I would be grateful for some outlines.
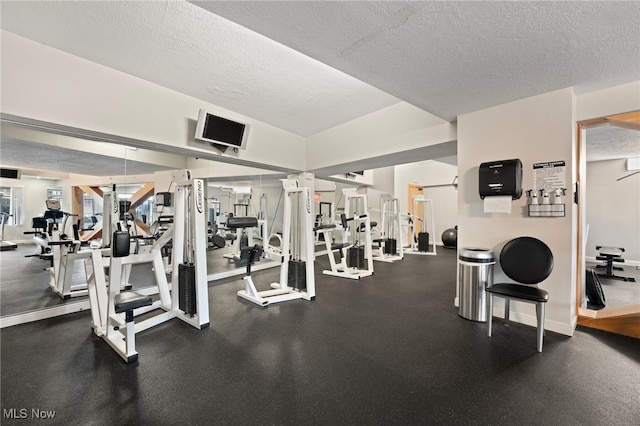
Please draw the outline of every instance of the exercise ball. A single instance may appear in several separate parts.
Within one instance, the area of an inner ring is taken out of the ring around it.
[[[446,248],[456,248],[457,246],[457,226],[454,228],[450,228],[444,231],[441,238],[444,246]]]

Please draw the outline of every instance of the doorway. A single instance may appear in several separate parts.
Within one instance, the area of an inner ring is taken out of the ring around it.
[[[424,189],[422,185],[408,184],[408,198],[407,203],[409,215],[411,217],[422,217],[423,213],[423,205],[419,203],[417,207],[418,211],[414,211],[414,197],[419,196],[423,196],[424,192]],[[413,233],[410,227],[408,228],[407,233],[407,241],[410,246],[413,241],[417,241],[417,236],[419,232],[423,232],[422,227],[422,223],[417,223],[417,221],[414,221],[414,226]],[[433,235],[432,238],[436,238]]]
[[[613,279],[605,276],[610,272],[604,266],[605,262],[596,247],[613,246],[619,250],[627,245],[624,255],[629,263],[617,262],[616,266],[623,268],[617,276],[640,277],[640,256],[638,252],[637,227],[639,226],[636,212],[631,214],[631,224],[625,225],[624,215],[628,209],[632,210],[638,203],[638,182],[631,181],[639,178],[630,166],[622,167],[626,160],[622,158],[593,157],[589,149],[595,149],[589,135],[595,135],[599,132],[616,131],[631,136],[632,144],[640,142],[640,111],[628,113],[594,119],[578,123],[577,134],[577,154],[579,163],[578,182],[578,254],[576,305],[579,325],[594,328],[638,338],[640,337],[640,279],[636,278],[636,282]],[[587,276],[592,268],[598,274],[605,300],[605,308],[597,309],[588,299],[586,286]],[[628,303],[611,303],[614,292],[614,284],[624,289]],[[613,208],[605,220],[594,219],[593,209],[602,210],[607,207]],[[606,178],[602,182],[592,180],[596,171]],[[601,151],[611,154],[614,150],[612,146],[600,146]],[[592,186],[602,184],[604,188],[599,194]],[[623,186],[629,187],[630,183],[632,189],[621,193]],[[586,185],[588,173],[591,178],[591,186]],[[631,202],[630,206],[626,209],[623,202]],[[617,169],[606,163],[615,163]],[[602,223],[608,223],[610,227],[604,227]],[[610,303],[606,303],[608,291]],[[616,143],[615,138],[611,138],[611,143]],[[606,199],[610,194],[613,199]],[[608,143],[605,138],[602,143]]]

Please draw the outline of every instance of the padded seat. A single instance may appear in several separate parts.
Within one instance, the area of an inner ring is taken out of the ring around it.
[[[620,247],[614,247],[596,246],[596,249],[599,250],[599,255],[595,257],[598,260],[604,261],[604,265],[597,265],[596,268],[605,268],[605,274],[598,274],[599,276],[604,278],[621,280],[627,282],[635,282],[635,277],[627,277],[615,275],[613,271],[616,270],[624,271],[623,267],[617,267],[613,266],[613,263],[624,263],[625,261],[621,254],[625,252],[625,249]]]
[[[350,243],[333,243],[335,244],[331,244],[331,250],[338,250],[351,245]]]
[[[536,302],[548,302],[548,294],[546,291],[533,287],[521,285],[505,284],[494,284],[491,288],[491,293],[506,297],[517,298],[525,298],[528,300]]]
[[[535,304],[537,321],[537,351],[542,353],[544,329],[545,305],[548,300],[548,292],[534,286],[543,281],[550,275],[553,269],[553,256],[551,251],[545,243],[533,237],[520,237],[507,242],[501,252],[500,257],[500,265],[505,275],[518,283],[497,283],[490,286],[486,289],[488,294],[486,299],[487,307],[487,334],[490,338],[492,331],[493,305],[493,298],[497,296],[505,299],[505,321],[509,320],[510,303],[511,299]]]
[[[323,224],[314,227],[313,230],[315,232],[328,229],[335,229],[337,225],[333,224]]]
[[[119,293],[115,298],[114,303],[115,312],[120,313],[134,310],[141,307],[148,306],[152,304],[152,300],[150,296],[145,296],[131,291]]]

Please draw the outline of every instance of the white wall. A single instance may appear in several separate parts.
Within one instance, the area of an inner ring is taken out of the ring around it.
[[[635,111],[640,109],[640,80],[634,82],[592,92],[580,95],[576,97],[576,120],[580,121],[628,112]]]
[[[621,247],[625,248],[624,259],[628,261],[640,262],[640,175],[632,176],[617,182],[617,179],[632,173],[626,170],[626,159],[621,159],[614,160],[591,162],[587,163],[586,196],[585,202],[586,208],[586,220],[589,227],[586,250],[586,257],[595,257],[598,253],[595,245]]]
[[[422,162],[401,165],[394,167],[395,173],[395,196],[399,199],[400,211],[405,213],[409,211],[408,184],[414,184],[424,186],[423,197],[433,200],[435,229],[435,235],[430,238],[438,245],[442,245],[441,237],[444,230],[457,226],[458,202],[457,189],[452,186],[427,187],[431,185],[451,184],[459,171],[456,166],[430,160]]]
[[[435,232],[434,241],[438,244],[442,245],[442,233],[449,228],[454,228],[458,223],[458,189],[451,185],[439,186],[443,184],[452,184],[458,173],[458,167],[452,165],[435,161],[430,161],[425,164],[425,172],[423,196],[427,199],[433,199],[435,222]],[[432,185],[439,185],[434,187],[429,187]]]
[[[16,243],[25,242],[31,242],[33,235],[24,235],[24,231],[32,231],[32,217],[42,216],[46,209],[47,189],[60,187],[58,180],[42,179],[37,179],[24,177],[18,180],[12,179],[0,179],[0,186],[22,187],[23,193],[23,203],[24,220],[22,226],[5,226],[5,239]],[[62,207],[62,211],[70,211],[71,205],[63,200]],[[63,197],[66,195],[63,188]]]
[[[567,169],[566,180],[568,184],[574,181],[575,119],[575,99],[572,89],[564,89],[467,114],[458,117],[458,170],[459,174],[458,211],[459,216],[458,247],[485,247],[495,250],[496,256],[507,241],[520,236],[532,236],[545,242],[553,251],[555,267],[551,275],[541,286],[550,293],[545,328],[571,336],[576,325],[575,298],[575,239],[574,234],[576,211],[574,203],[568,203],[566,218],[530,218],[525,215],[526,197],[512,201],[512,214],[483,213],[483,203],[478,194],[478,169],[481,162],[518,158],[522,160],[524,169],[523,186],[525,190],[533,187],[533,163],[561,160],[566,162]],[[515,303],[512,307],[512,319],[532,325],[535,324],[535,305]],[[496,267],[495,281],[507,280],[500,268]],[[497,305],[496,314],[501,314],[502,305]]]
[[[306,170],[320,169],[338,164],[347,164],[365,159],[375,159],[400,152],[415,150],[456,140],[456,123],[448,123],[405,102],[396,104],[319,133],[307,138]],[[384,167],[381,165],[374,165],[372,160],[366,168]],[[410,157],[403,162],[412,161]]]

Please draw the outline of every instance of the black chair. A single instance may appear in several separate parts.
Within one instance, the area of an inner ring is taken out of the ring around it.
[[[548,300],[548,293],[536,286],[550,275],[553,269],[553,256],[551,251],[545,243],[535,238],[529,237],[519,237],[508,242],[501,251],[500,258],[500,264],[505,274],[520,284],[508,283],[496,283],[485,289],[488,293],[486,298],[488,318],[487,323],[487,335],[491,337],[493,310],[493,296],[503,297],[505,301],[505,320],[509,321],[509,303],[511,299],[535,304],[537,320],[537,352],[542,352],[544,329],[545,305]]]

